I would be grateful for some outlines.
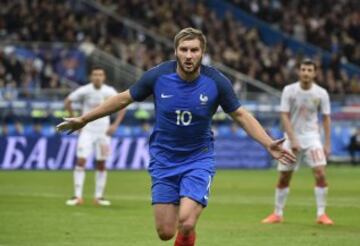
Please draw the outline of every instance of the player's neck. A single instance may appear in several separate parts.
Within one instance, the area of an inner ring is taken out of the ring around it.
[[[199,68],[195,71],[192,73],[186,73],[177,65],[176,71],[180,78],[186,81],[191,82],[195,80],[200,74],[200,68]]]
[[[308,83],[302,82],[300,80],[300,85],[301,89],[306,90],[310,90],[312,88],[313,82]]]
[[[95,89],[97,90],[101,89],[102,85],[98,85],[92,84]]]

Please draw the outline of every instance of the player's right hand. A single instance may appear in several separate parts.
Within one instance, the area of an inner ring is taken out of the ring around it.
[[[56,126],[56,131],[61,132],[67,132],[68,135],[80,129],[86,125],[86,122],[80,117],[75,117],[73,118],[64,118],[64,121],[62,122]]]

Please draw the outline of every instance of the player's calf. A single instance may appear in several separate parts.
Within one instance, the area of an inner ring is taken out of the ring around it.
[[[175,242],[174,246],[191,246],[195,245],[196,234],[195,233],[195,227],[197,219],[197,216],[193,214],[186,214],[184,217],[184,213],[182,217],[180,214],[179,218],[178,233]]]

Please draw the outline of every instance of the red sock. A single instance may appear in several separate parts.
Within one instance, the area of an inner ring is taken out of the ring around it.
[[[194,232],[187,236],[183,235],[182,233],[178,232],[175,242],[174,246],[194,246],[195,244],[196,235],[195,232]]]

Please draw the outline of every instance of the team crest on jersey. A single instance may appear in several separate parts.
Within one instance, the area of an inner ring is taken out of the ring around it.
[[[312,101],[315,106],[318,107],[320,104],[320,99],[318,98],[314,98]]]
[[[202,94],[200,94],[200,99],[199,97],[201,104],[202,105],[206,105],[208,101],[208,97],[206,95]]]

